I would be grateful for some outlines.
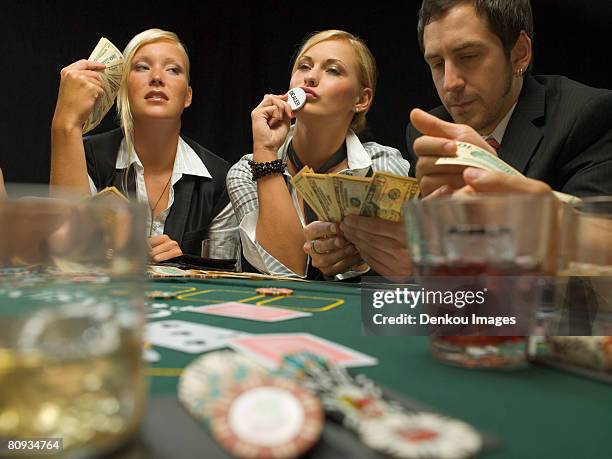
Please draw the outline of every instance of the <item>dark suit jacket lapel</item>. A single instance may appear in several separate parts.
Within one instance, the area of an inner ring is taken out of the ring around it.
[[[174,201],[166,222],[164,228],[164,233],[181,245],[185,227],[189,212],[190,205],[195,182],[193,177],[189,175],[183,175],[181,179],[174,185]]]
[[[537,148],[543,136],[541,124],[535,122],[545,116],[546,89],[529,74],[525,78],[523,89],[507,127],[498,153],[501,158],[521,172],[525,173],[527,165]]]

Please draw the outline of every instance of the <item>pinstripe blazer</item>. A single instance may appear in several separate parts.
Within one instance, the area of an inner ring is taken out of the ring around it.
[[[527,176],[548,183],[553,189],[578,196],[612,195],[612,91],[589,87],[562,76],[537,76],[527,75],[518,102],[509,122],[498,154],[502,159]],[[422,134],[409,124],[406,131],[409,161],[414,164],[413,141]],[[429,112],[445,120],[452,121],[450,114],[440,106]]]

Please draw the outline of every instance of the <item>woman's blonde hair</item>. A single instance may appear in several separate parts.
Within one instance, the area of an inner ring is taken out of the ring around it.
[[[376,63],[372,54],[363,40],[346,31],[332,29],[318,32],[315,32],[306,39],[301,46],[294,61],[291,73],[295,73],[302,57],[310,48],[322,42],[330,40],[343,40],[349,43],[353,49],[357,58],[357,74],[360,85],[364,88],[370,88],[372,91],[372,101],[376,90],[377,74]],[[369,110],[370,105],[366,110],[355,113],[351,122],[351,128],[356,134],[365,128],[366,122],[366,114]]]
[[[133,145],[133,120],[128,95],[127,82],[131,69],[133,59],[138,50],[143,46],[150,43],[161,41],[169,41],[174,43],[185,53],[186,69],[186,74],[189,82],[190,62],[186,48],[175,33],[156,28],[143,31],[132,38],[125,48],[123,53],[124,59],[124,67],[117,98],[117,110],[119,119],[124,135],[126,141],[129,147]],[[131,152],[131,147],[127,149]]]
[[[119,120],[124,136],[130,164],[133,150],[133,121],[128,93],[127,81],[131,71],[132,62],[137,51],[144,45],[160,41],[169,41],[174,43],[184,52],[185,58],[187,79],[189,82],[190,64],[189,57],[185,46],[175,33],[156,28],[152,28],[144,31],[134,36],[123,50],[124,66],[117,98],[117,111]],[[127,179],[129,174],[130,166],[125,170],[124,181],[124,192],[128,194],[127,187]]]

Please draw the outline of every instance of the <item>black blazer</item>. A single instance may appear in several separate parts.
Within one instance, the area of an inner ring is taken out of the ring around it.
[[[212,179],[198,176],[184,175],[174,186],[174,202],[165,223],[164,233],[179,244],[183,252],[199,256],[201,252],[201,241],[207,237],[209,226],[216,215],[229,204],[225,181],[229,166],[227,162],[201,146],[197,142],[182,136],[183,140],[192,148],[201,159],[210,173]],[[108,132],[83,138],[88,171],[89,175],[98,189],[110,186],[123,190],[123,178],[125,169],[115,169],[119,147],[124,135],[119,128]],[[135,196],[135,177],[132,169],[128,182],[129,195]]]
[[[555,190],[579,196],[612,195],[612,90],[591,88],[562,76],[535,76],[527,75],[515,109],[510,119],[498,154],[502,159],[527,176],[547,183]],[[406,131],[409,161],[416,161],[412,145],[421,134],[409,124]],[[447,121],[453,120],[442,105],[429,112]]]

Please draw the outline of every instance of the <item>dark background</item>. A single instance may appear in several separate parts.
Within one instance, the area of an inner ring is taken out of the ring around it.
[[[432,108],[438,104],[437,96],[418,47],[416,36],[416,15],[421,1],[387,2],[374,0],[366,2],[225,1],[221,2],[152,0],[147,2],[80,3],[33,1],[4,3],[1,7],[0,44],[3,63],[1,91],[2,114],[0,118],[0,165],[8,182],[48,182],[50,147],[49,131],[61,68],[78,59],[88,57],[101,35],[108,37],[121,51],[133,35],[148,28],[158,27],[176,32],[187,45],[192,64],[191,81],[194,91],[193,103],[183,116],[183,132],[232,163],[251,150],[250,112],[266,92],[281,93],[287,90],[291,59],[303,38],[312,31],[333,28],[345,29],[365,39],[378,62],[379,84],[373,107],[368,116],[370,133],[377,142],[393,146],[405,153],[404,130],[412,107]],[[612,71],[610,45],[612,41],[612,1],[533,0],[535,27],[535,73],[565,75],[593,86],[612,88]],[[93,134],[117,126],[113,109]]]

